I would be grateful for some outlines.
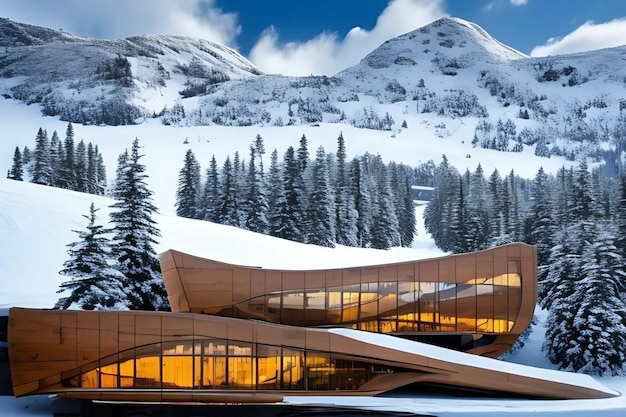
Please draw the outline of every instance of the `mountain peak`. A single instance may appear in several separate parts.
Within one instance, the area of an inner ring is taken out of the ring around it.
[[[528,56],[500,42],[494,38],[478,25],[455,17],[444,17],[418,29],[387,41],[364,58],[361,63],[374,68],[382,68],[397,64],[405,65],[409,64],[414,65],[420,62],[440,60],[454,60],[464,65],[471,65],[478,62],[485,63],[502,63],[529,57]]]
[[[504,44],[493,37],[489,33],[476,23],[470,22],[460,18],[448,16],[437,20],[424,28],[431,26],[435,28],[442,28],[439,30],[445,32],[445,28],[452,29],[453,33],[449,35],[459,34],[472,36],[493,52],[508,60],[514,60],[524,58],[528,58],[529,56],[509,46]]]

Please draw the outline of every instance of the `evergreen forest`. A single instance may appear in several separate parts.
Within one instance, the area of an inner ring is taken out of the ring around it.
[[[543,349],[546,356],[561,369],[600,375],[620,375],[626,371],[626,199],[626,176],[603,176],[599,167],[582,162],[550,174],[540,169],[533,180],[521,178],[514,171],[485,173],[479,164],[474,171],[459,172],[444,155],[438,165],[432,161],[413,167],[383,161],[380,155],[365,154],[348,160],[344,139],[340,133],[334,154],[321,147],[311,152],[304,135],[280,157],[275,149],[267,156],[262,136],[255,136],[245,157],[238,152],[218,164],[214,155],[203,170],[192,150],[186,152],[178,177],[175,208],[178,216],[220,223],[299,242],[325,246],[342,245],[385,249],[396,246],[412,246],[416,220],[410,185],[434,186],[434,195],[424,212],[424,226],[439,248],[449,253],[471,252],[519,240],[537,246],[539,281],[538,305],[547,311],[546,334]],[[68,258],[60,273],[70,279],[61,284],[56,308],[111,309],[168,309],[154,246],[160,233],[151,215],[157,212],[148,189],[138,141],[134,141],[131,150],[120,155],[114,181],[107,186],[105,167],[97,147],[82,140],[75,144],[73,126],[68,124],[64,140],[39,128],[33,150],[16,148],[8,178],[114,197],[109,230],[98,223],[96,207],[89,207],[87,230],[76,231],[79,240],[68,245]]]

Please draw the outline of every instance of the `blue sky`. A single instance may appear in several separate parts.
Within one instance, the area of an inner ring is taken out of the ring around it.
[[[70,33],[101,38],[117,38],[142,34],[176,34],[200,37],[235,48],[264,71],[291,75],[332,74],[356,63],[366,54],[386,40],[425,25],[442,16],[450,15],[477,23],[498,40],[527,54],[535,56],[568,53],[626,44],[626,0],[264,0],[0,0],[0,16],[26,23],[64,29]]]
[[[445,10],[449,15],[462,18],[480,25],[498,40],[527,54],[536,46],[544,44],[549,38],[562,37],[590,20],[596,23],[606,22],[618,18],[626,18],[626,0],[529,0],[516,6],[509,0],[449,0],[445,3]],[[308,40],[325,31],[332,31],[341,36],[357,25],[369,31],[375,26],[377,18],[389,3],[385,0],[344,0],[328,1],[329,6],[323,7],[324,0],[304,0],[292,1],[270,0],[266,1],[252,0],[217,0],[216,5],[225,11],[238,13],[239,22],[242,26],[242,32],[238,38],[241,53],[247,54],[266,28],[273,24],[283,42]]]

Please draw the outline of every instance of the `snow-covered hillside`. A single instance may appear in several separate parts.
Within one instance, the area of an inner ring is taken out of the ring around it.
[[[424,27],[387,41],[369,54],[357,65],[334,76],[289,77],[261,74],[251,63],[231,49],[198,39],[153,35],[117,40],[85,39],[61,32],[0,19],[0,95],[25,103],[36,103],[44,114],[60,116],[63,120],[100,125],[147,123],[152,119],[158,123],[181,126],[303,126],[332,123],[384,131],[389,136],[426,134],[433,141],[445,141],[441,146],[464,144],[466,148],[489,147],[509,152],[522,147],[533,149],[541,142],[543,156],[563,156],[572,159],[590,155],[596,161],[615,159],[607,150],[621,150],[621,141],[616,132],[624,122],[619,115],[626,112],[626,103],[622,93],[626,76],[626,46],[563,56],[530,58],[499,42],[474,23],[455,18],[443,18]],[[506,144],[495,146],[499,122],[511,122]]]

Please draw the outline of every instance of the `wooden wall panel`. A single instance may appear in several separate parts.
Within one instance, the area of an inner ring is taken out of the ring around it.
[[[449,361],[440,356],[429,357],[428,353],[438,348],[426,348],[423,353],[408,341],[403,341],[398,344],[411,344],[407,350],[397,349],[387,344],[387,336],[379,336],[382,343],[368,343],[366,338],[359,340],[358,333],[351,333],[355,338],[325,329],[307,329],[218,317],[154,312],[77,312],[17,309],[13,308],[10,312],[9,346],[15,395],[58,392],[64,393],[67,389],[60,384],[61,376],[70,377],[77,375],[76,361],[82,367],[89,362],[67,356],[72,348],[56,339],[58,353],[66,356],[70,360],[62,361],[50,360],[42,361],[35,357],[28,361],[18,362],[14,361],[13,351],[22,351],[31,355],[40,349],[41,344],[25,337],[28,332],[45,333],[45,328],[59,321],[67,325],[67,330],[76,329],[76,325],[88,327],[96,323],[111,323],[108,316],[119,316],[119,330],[126,332],[138,323],[148,323],[146,316],[157,319],[161,317],[165,328],[177,326],[185,333],[190,324],[194,332],[213,333],[212,329],[226,328],[229,336],[244,341],[329,352],[334,356],[391,366],[395,366],[427,373],[423,374],[414,373],[423,381],[438,382],[473,389],[484,389],[523,395],[545,396],[555,398],[604,398],[614,396],[610,392],[570,381],[564,384],[561,379],[539,378],[499,371],[496,365],[492,369],[482,368],[473,363],[479,363],[473,359],[463,364],[463,355],[458,353],[452,354],[456,361]],[[191,391],[150,391],[109,389],[105,391],[71,390],[62,395],[76,395],[86,399],[105,398],[111,400],[141,401],[150,396],[170,396],[172,401],[189,400]],[[343,392],[327,391],[323,395],[373,395],[414,381],[413,376],[407,380],[401,374],[396,379],[386,375],[369,386],[377,386],[376,390]],[[173,336],[166,336],[174,340],[188,340],[187,336]],[[307,391],[298,395],[320,395],[320,391]],[[210,395],[222,395],[222,400],[232,393],[217,393],[211,391]],[[192,392],[201,398],[206,392],[197,390]],[[277,391],[276,395],[281,396],[285,392]]]

